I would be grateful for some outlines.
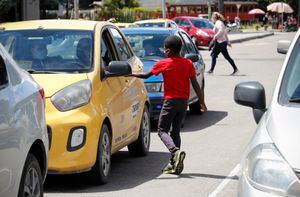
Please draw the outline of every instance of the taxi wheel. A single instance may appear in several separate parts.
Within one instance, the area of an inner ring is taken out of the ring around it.
[[[26,160],[26,162],[23,171],[19,189],[18,196],[21,197],[27,196],[30,197],[42,197],[43,195],[43,179],[41,171],[40,166],[35,156],[31,154],[29,154]]]
[[[89,177],[92,182],[93,183],[97,185],[104,184],[108,182],[108,178],[110,173],[111,159],[111,141],[109,129],[105,123],[102,127],[100,138],[98,144],[97,160],[90,173],[91,176]]]
[[[149,111],[147,106],[145,105],[143,112],[140,128],[139,135],[138,139],[134,142],[129,145],[128,144],[128,148],[130,155],[135,156],[144,156],[148,154],[150,145],[150,135],[151,131],[150,120],[150,116]]]

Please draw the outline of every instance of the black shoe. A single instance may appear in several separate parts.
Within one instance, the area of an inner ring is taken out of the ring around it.
[[[231,75],[230,73],[231,76],[238,75],[239,74],[239,70],[238,69],[234,70],[234,71]]]
[[[211,70],[210,70],[205,73],[212,74],[213,74],[213,71]]]

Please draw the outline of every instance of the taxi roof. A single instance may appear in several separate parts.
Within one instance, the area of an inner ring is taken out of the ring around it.
[[[98,21],[82,20],[78,20],[58,19],[53,19],[51,20],[35,20],[16,22],[4,23],[0,24],[0,29],[5,30],[14,30],[35,29],[66,29],[87,30],[94,30],[95,26],[99,23],[101,27],[102,26],[106,24],[111,24],[111,23],[104,21]]]

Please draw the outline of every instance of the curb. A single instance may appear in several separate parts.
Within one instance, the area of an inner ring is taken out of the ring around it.
[[[267,33],[265,34],[252,36],[243,38],[239,38],[230,40],[231,43],[237,43],[250,40],[261,38],[274,35],[274,32],[270,33]]]

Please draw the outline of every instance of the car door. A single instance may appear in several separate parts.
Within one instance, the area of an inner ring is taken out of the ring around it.
[[[193,63],[196,71],[197,79],[198,82],[201,88],[203,88],[203,76],[204,78],[203,71],[204,64],[202,58],[202,57],[199,53],[196,47],[190,38],[186,33],[181,31],[179,33],[182,38],[188,54],[198,54],[199,58],[199,60],[198,61]],[[197,96],[193,89],[192,90],[192,86],[191,89],[190,98],[196,98]]]
[[[124,100],[122,96],[124,87],[124,83],[122,77],[105,77],[105,73],[108,69],[110,61],[117,61],[118,59],[113,40],[110,32],[108,27],[104,27],[101,32],[100,51],[101,77],[103,90],[100,92],[104,95],[99,95],[99,99],[103,99],[106,100],[105,104],[108,110],[108,112],[112,126],[113,135],[112,136],[112,150],[117,149],[120,145],[122,141],[122,135],[123,127],[125,120],[126,109],[124,105]]]
[[[121,82],[122,86],[122,93],[121,97],[124,99],[122,101],[125,112],[124,117],[124,121],[122,125],[122,140],[130,138],[136,133],[139,128],[139,121],[142,110],[144,110],[140,108],[144,105],[141,102],[142,98],[141,97],[139,84],[135,81],[139,79],[132,77],[120,77]],[[110,30],[116,49],[118,56],[118,61],[126,61],[132,66],[132,70],[136,69],[137,64],[139,64],[132,52],[125,38],[117,28],[111,27]]]
[[[10,189],[11,185],[13,182],[12,178],[13,176],[12,172],[16,163],[15,157],[11,157],[10,155],[15,155],[17,149],[14,147],[14,143],[9,145],[10,140],[12,139],[15,134],[10,123],[12,118],[12,112],[11,114],[12,109],[11,104],[12,106],[10,95],[11,95],[11,91],[9,83],[9,79],[6,66],[1,56],[0,57],[1,58],[0,65],[0,122],[0,178],[0,196],[5,195],[8,189]]]

